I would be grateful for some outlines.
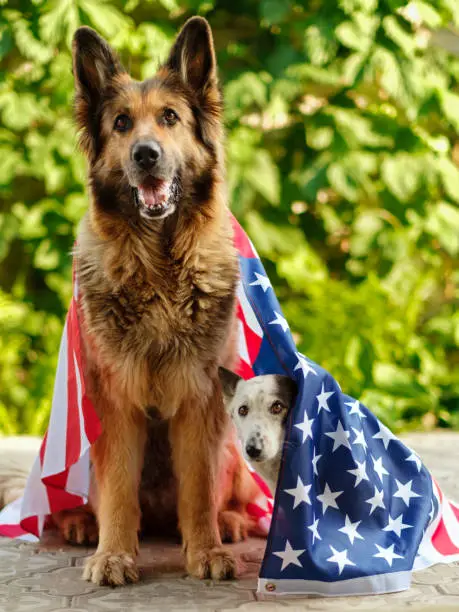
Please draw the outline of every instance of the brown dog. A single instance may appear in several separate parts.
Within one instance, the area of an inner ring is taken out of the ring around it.
[[[153,78],[140,83],[130,79],[105,41],[87,26],[76,30],[73,46],[77,120],[81,133],[81,146],[89,161],[90,209],[82,224],[75,255],[82,298],[82,329],[89,393],[103,424],[103,433],[93,448],[92,459],[97,487],[98,550],[87,562],[83,576],[96,583],[121,584],[139,578],[135,563],[141,519],[139,493],[148,425],[154,430],[150,437],[146,481],[153,473],[157,490],[170,499],[164,505],[158,496],[151,506],[170,508],[176,481],[178,518],[189,573],[199,577],[229,578],[235,575],[235,560],[220,544],[218,506],[228,511],[219,518],[223,532],[236,520],[248,483],[240,457],[228,468],[224,461],[231,447],[218,373],[219,363],[231,367],[234,360],[234,302],[238,270],[225,194],[222,142],[221,104],[211,30],[203,18],[190,18],[179,34],[166,63]],[[83,509],[76,514],[57,517],[65,534],[72,540],[92,535]],[[223,492],[219,479],[223,473],[230,481]]]

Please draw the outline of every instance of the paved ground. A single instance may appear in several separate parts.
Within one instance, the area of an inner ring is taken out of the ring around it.
[[[15,542],[0,538],[0,612],[62,612],[67,609],[76,612],[152,612],[169,610],[176,611],[250,611],[258,609],[262,612],[285,609],[339,612],[385,610],[389,612],[459,610],[459,564],[439,566],[415,573],[411,590],[401,593],[382,596],[325,599],[317,597],[259,601],[255,595],[257,574],[264,547],[264,540],[252,540],[233,547],[240,556],[243,567],[240,580],[222,585],[198,581],[185,576],[179,547],[171,543],[157,542],[144,544],[141,551],[142,580],[138,585],[113,590],[107,587],[97,587],[81,580],[81,567],[90,549],[64,547],[56,536],[51,536],[37,549],[35,545]],[[459,434],[406,435],[405,440],[419,453],[432,471],[443,489],[451,498],[459,500],[459,481],[456,470],[459,458]]]

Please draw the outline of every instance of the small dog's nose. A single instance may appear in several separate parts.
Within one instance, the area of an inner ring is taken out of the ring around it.
[[[159,144],[154,141],[147,141],[134,144],[132,151],[132,158],[139,167],[143,170],[150,170],[157,162],[161,156],[161,149]]]
[[[253,445],[249,444],[247,444],[246,448],[246,452],[249,457],[253,459],[257,458],[261,455],[262,449]]]

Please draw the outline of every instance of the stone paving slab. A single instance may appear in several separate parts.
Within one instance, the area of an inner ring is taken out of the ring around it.
[[[91,548],[65,546],[56,533],[49,533],[44,541],[37,545],[0,538],[0,612],[63,612],[69,610],[76,612],[162,612],[168,609],[175,612],[202,611],[251,612],[256,609],[262,612],[290,609],[329,612],[368,612],[386,609],[390,612],[439,612],[454,610],[459,611],[459,564],[440,565],[415,573],[411,589],[397,594],[344,598],[296,597],[273,599],[257,598],[256,592],[257,576],[265,545],[263,539],[252,539],[231,547],[240,561],[240,579],[229,583],[215,583],[197,580],[186,576],[179,546],[173,542],[151,541],[142,544],[140,555],[141,580],[138,584],[116,589],[96,586],[81,580],[82,566],[87,556],[93,552]],[[453,499],[459,500],[459,480],[456,470],[459,458],[459,434],[451,433],[411,434],[403,440],[419,453],[438,481],[445,493]]]

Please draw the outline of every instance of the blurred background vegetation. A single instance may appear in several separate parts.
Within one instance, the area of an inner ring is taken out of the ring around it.
[[[37,0],[0,2],[0,433],[43,433],[49,412],[60,335],[71,292],[71,249],[78,223],[86,208],[84,160],[77,151],[71,113],[73,85],[69,47],[75,27],[87,23],[108,39],[136,78],[149,77],[165,54],[178,27],[192,14],[206,15],[213,27],[226,102],[228,174],[232,209],[248,231],[262,257],[301,350],[330,371],[350,394],[360,398],[392,428],[459,427],[459,325],[458,298],[459,208],[459,58],[449,51],[459,46],[453,29],[459,26],[459,3],[455,0],[401,2],[397,0],[217,0],[127,0]]]

